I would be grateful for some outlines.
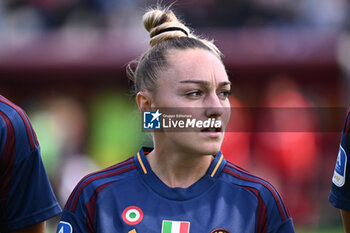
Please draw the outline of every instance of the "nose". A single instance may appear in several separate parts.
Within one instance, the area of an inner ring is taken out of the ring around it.
[[[209,95],[205,98],[204,108],[205,106],[205,113],[206,117],[211,118],[217,118],[224,114],[224,107],[219,97],[216,93],[213,93]]]

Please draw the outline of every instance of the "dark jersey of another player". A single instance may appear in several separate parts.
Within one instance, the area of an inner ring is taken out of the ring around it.
[[[52,190],[41,159],[39,145],[36,138],[35,133],[24,111],[0,95],[0,232],[2,233],[16,230],[40,223],[60,213],[61,211]]]
[[[350,184],[349,161],[347,161],[347,156],[350,152],[350,113],[349,111],[345,125],[342,132],[338,155],[334,172],[332,180],[332,185],[329,197],[331,204],[337,208],[346,210],[350,211]]]
[[[226,161],[221,152],[216,155],[206,174],[199,180],[188,188],[171,188],[166,185],[153,173],[145,156],[153,149],[149,148],[142,148],[134,157],[101,171],[89,175],[83,178],[73,191],[65,206],[57,233],[109,233],[113,232],[138,233],[206,233],[224,232],[237,233],[288,233],[295,232],[292,221],[280,197],[272,185],[261,179],[251,175],[234,165]]]

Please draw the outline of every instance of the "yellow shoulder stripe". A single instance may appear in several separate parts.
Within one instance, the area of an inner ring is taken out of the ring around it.
[[[212,173],[211,172],[211,176],[212,178],[215,174],[221,163],[223,159],[223,155],[221,153],[221,156],[219,160]]]
[[[137,153],[137,157],[142,168],[144,173],[147,174],[147,171],[141,159],[139,152]]]

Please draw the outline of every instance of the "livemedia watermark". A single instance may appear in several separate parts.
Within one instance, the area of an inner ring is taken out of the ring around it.
[[[149,132],[175,131],[182,132],[193,132],[204,129],[210,131],[235,132],[341,132],[347,115],[347,108],[343,107],[328,107],[296,108],[269,108],[263,107],[245,108],[234,108],[229,108],[163,108],[153,109],[149,111],[144,111],[142,119],[142,131]]]

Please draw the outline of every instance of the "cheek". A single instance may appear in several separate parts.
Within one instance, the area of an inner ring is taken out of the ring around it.
[[[222,116],[223,122],[223,123],[225,126],[226,127],[229,121],[231,113],[231,111],[230,107],[226,107],[224,110],[224,112]]]
[[[226,111],[230,112],[228,113],[231,114],[231,105],[229,101],[227,99],[227,105],[225,107]]]
[[[223,113],[221,117],[224,125],[225,127],[228,123],[231,115],[231,106],[229,101],[228,100],[224,102],[223,105]]]

